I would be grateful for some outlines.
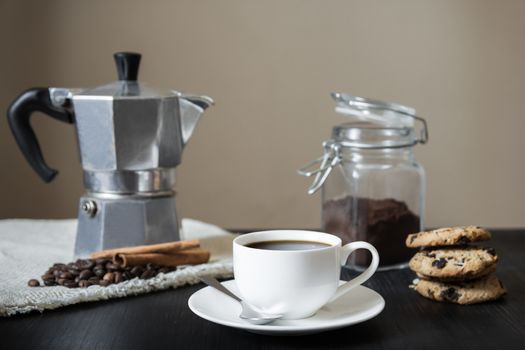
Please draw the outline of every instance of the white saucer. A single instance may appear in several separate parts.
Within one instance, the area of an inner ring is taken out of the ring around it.
[[[205,287],[196,292],[189,298],[188,303],[191,310],[200,317],[215,323],[227,326],[246,330],[255,333],[275,335],[298,335],[314,333],[341,328],[368,320],[379,314],[385,306],[385,300],[376,292],[363,286],[358,286],[335,301],[324,306],[313,316],[305,319],[293,320],[278,320],[268,325],[253,325],[239,318],[241,307],[237,301],[210,287]],[[221,283],[236,294],[240,295],[234,280],[230,280]]]

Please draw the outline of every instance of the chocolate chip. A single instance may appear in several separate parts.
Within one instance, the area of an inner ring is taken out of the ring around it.
[[[454,302],[457,301],[460,296],[457,291],[456,289],[451,287],[444,290],[440,293],[440,296],[445,300]]]
[[[412,234],[410,238],[410,243],[413,243],[416,238],[417,238],[417,234]]]
[[[31,287],[36,287],[40,286],[40,282],[38,280],[34,279],[30,279],[28,282],[28,286]]]
[[[437,256],[433,253],[429,253],[427,256],[431,258],[435,258]]]
[[[484,248],[484,250],[488,253],[493,256],[496,256],[496,250],[493,248]]]
[[[439,268],[437,269],[441,269],[447,264],[447,260],[442,258],[438,259],[440,260],[435,260],[432,262],[432,266],[435,267]]]
[[[468,237],[464,236],[460,236],[460,237],[457,242],[457,244],[461,245],[465,245],[471,242],[471,241]]]

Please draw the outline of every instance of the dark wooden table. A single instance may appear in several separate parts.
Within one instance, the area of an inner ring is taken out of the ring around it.
[[[409,270],[377,273],[366,285],[380,293],[386,301],[385,309],[379,316],[363,323],[338,330],[313,335],[284,337],[258,335],[214,324],[199,318],[190,311],[187,305],[188,297],[204,285],[197,285],[140,296],[101,302],[79,304],[55,310],[0,319],[0,349],[242,349],[282,349],[291,348],[312,349],[353,348],[368,349],[525,349],[525,230],[494,230],[493,240],[486,243],[496,249],[500,258],[497,272],[508,291],[508,295],[502,300],[478,305],[464,306],[434,302],[423,298],[407,287],[414,277]],[[352,272],[343,271],[343,279],[351,278]]]

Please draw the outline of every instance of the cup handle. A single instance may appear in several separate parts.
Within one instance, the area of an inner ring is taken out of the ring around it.
[[[378,266],[379,262],[379,255],[375,247],[368,243],[363,241],[357,241],[344,245],[341,249],[341,261],[342,265],[345,263],[351,253],[358,249],[365,249],[369,250],[372,256],[372,261],[368,268],[359,275],[353,279],[349,281],[338,287],[335,294],[330,301],[332,301],[340,297],[345,294],[352,289],[368,280],[375,272]]]

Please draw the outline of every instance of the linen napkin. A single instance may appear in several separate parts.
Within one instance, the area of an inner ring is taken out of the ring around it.
[[[236,236],[214,225],[190,219],[182,219],[181,239],[200,239],[202,247],[209,249],[211,254],[210,261],[205,264],[183,267],[169,273],[161,274],[146,280],[136,278],[106,287],[94,286],[87,288],[67,288],[62,286],[44,287],[27,287],[27,281],[32,278],[40,278],[47,268],[58,262],[67,263],[73,261],[73,256],[77,219],[57,220],[8,219],[0,221],[0,316],[9,316],[19,313],[25,313],[35,310],[41,311],[83,302],[103,300],[141,294],[185,285],[199,283],[198,275],[207,274],[220,278],[227,278],[233,275],[232,258],[232,241]]]

